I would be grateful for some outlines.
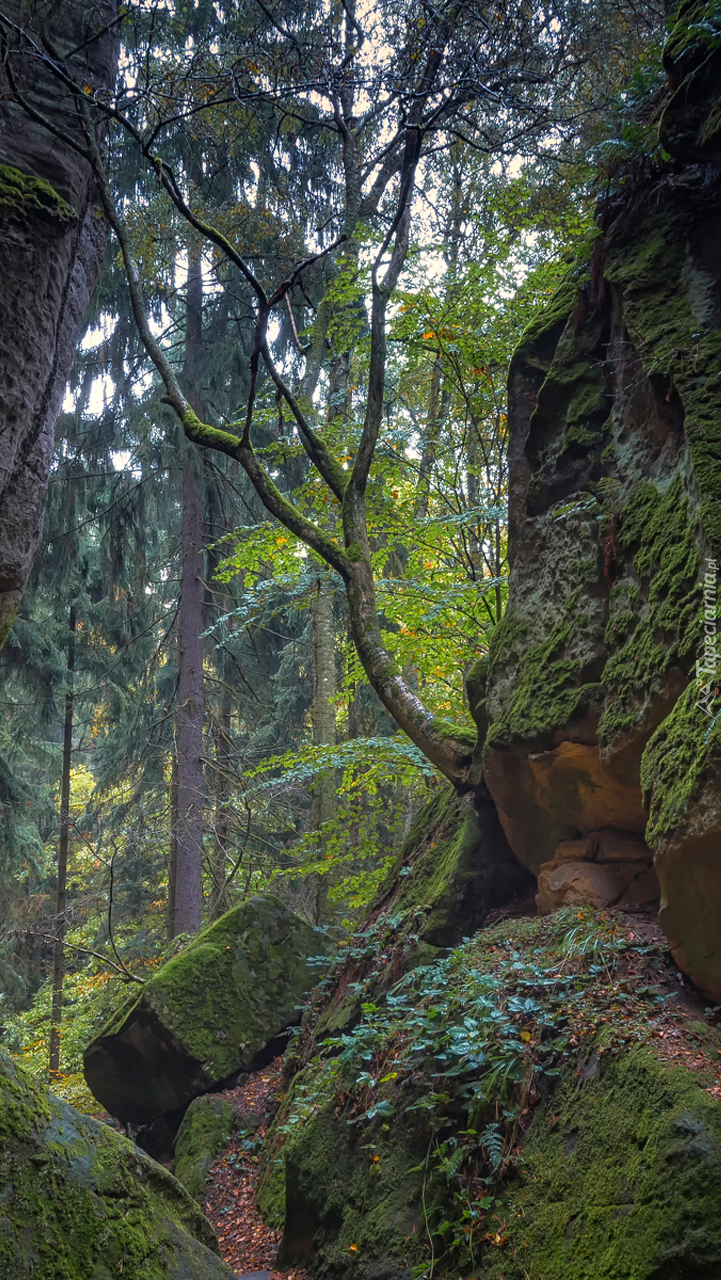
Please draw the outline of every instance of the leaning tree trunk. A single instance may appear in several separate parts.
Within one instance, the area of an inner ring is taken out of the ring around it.
[[[116,0],[8,0],[0,6],[0,222],[0,275],[3,305],[0,314],[0,645],[12,624],[41,535],[49,467],[53,452],[55,428],[81,328],[103,259],[107,232],[90,167],[75,151],[46,133],[11,96],[8,72],[31,107],[80,140],[78,111],[11,23],[33,35],[40,48],[45,41],[68,56],[70,69],[95,91],[113,86],[117,60],[116,28],[107,29],[116,12]]]

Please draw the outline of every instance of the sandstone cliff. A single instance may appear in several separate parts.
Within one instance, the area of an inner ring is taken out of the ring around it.
[[[661,119],[660,137],[671,156],[611,206],[589,260],[570,272],[545,314],[528,330],[512,364],[510,384],[512,564],[509,607],[489,654],[484,771],[511,848],[539,878],[541,910],[572,900],[580,887],[592,901],[633,905],[654,898],[654,865],[660,888],[660,918],[679,966],[715,999],[721,995],[721,704],[717,695],[717,602],[721,554],[721,179],[721,55],[702,4],[682,6],[664,56],[673,94]]]

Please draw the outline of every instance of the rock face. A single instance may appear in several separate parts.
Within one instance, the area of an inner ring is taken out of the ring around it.
[[[110,1113],[126,1123],[150,1124],[165,1112],[173,1112],[242,1069],[262,1064],[279,1051],[274,1044],[287,1027],[299,1020],[299,1005],[318,979],[318,971],[308,960],[323,951],[323,938],[271,894],[249,899],[199,934],[186,949],[166,963],[145,986],[140,997],[130,1000],[87,1048],[84,1057],[85,1078],[93,1094]]]
[[[675,91],[661,122],[663,143],[678,159],[629,188],[609,213],[590,260],[570,273],[546,312],[527,331],[512,364],[510,383],[510,526],[512,562],[509,609],[492,642],[486,697],[485,777],[513,852],[538,876],[544,906],[571,900],[582,882],[591,901],[620,902],[635,884],[650,901],[653,878],[641,867],[568,867],[562,849],[570,841],[598,842],[609,829],[632,850],[629,863],[644,864],[651,850],[661,893],[660,918],[679,966],[712,997],[721,999],[721,732],[718,700],[717,583],[721,554],[721,211],[719,174],[703,162],[718,163],[721,59],[704,4],[682,7],[665,56]]]
[[[651,863],[651,856],[642,840],[632,837],[623,838],[615,831],[601,831],[586,839],[560,842],[554,860],[541,865],[538,877],[537,907],[540,914],[547,914],[564,905],[574,905],[586,902],[595,907],[614,906],[628,910],[653,908],[658,902],[658,882]]]
[[[235,1116],[232,1106],[221,1097],[207,1095],[195,1099],[188,1108],[178,1131],[175,1147],[174,1175],[200,1205],[204,1201],[207,1189],[206,1176],[213,1160],[227,1145],[233,1128]]]
[[[120,1275],[126,1280],[231,1280],[232,1271],[220,1260],[214,1232],[190,1196],[170,1174],[113,1131],[48,1094],[4,1056],[0,1056],[0,1275],[8,1280],[109,1280]]]

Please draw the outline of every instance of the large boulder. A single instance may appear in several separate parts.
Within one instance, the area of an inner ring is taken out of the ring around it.
[[[668,45],[676,92],[666,111],[664,143],[680,155],[661,175],[651,167],[647,180],[633,180],[605,213],[606,224],[588,261],[571,271],[546,312],[528,330],[512,363],[510,384],[510,606],[492,641],[485,708],[489,723],[484,752],[484,775],[512,849],[542,881],[544,901],[563,899],[561,881],[569,876],[561,848],[569,842],[586,841],[588,849],[610,831],[629,846],[629,860],[641,865],[652,853],[661,890],[660,917],[679,965],[714,999],[721,998],[721,724],[718,715],[717,579],[721,550],[721,212],[718,174],[687,160],[714,159],[721,95],[715,35],[698,6],[684,6]],[[608,903],[624,901],[624,878],[618,865],[605,870],[577,868],[596,903],[605,880]],[[637,866],[626,869],[628,886],[644,873],[644,897],[652,901],[652,879]],[[684,101],[689,130],[711,149],[694,150],[682,129]]]
[[[140,996],[132,998],[90,1044],[84,1054],[85,1077],[91,1091],[112,1116],[133,1124],[149,1124],[165,1113],[178,1111],[194,1098],[241,1071],[262,1065],[282,1049],[281,1034],[300,1019],[300,1005],[319,977],[311,961],[323,948],[323,938],[272,895],[261,895],[247,901],[204,930],[182,952],[168,961],[145,985]]]
[[[217,1241],[211,1226],[182,1186],[168,1173],[125,1138],[49,1094],[4,1055],[0,1054],[0,1275],[5,1280],[112,1280],[121,1275],[124,1280],[229,1280],[234,1274],[219,1258]]]

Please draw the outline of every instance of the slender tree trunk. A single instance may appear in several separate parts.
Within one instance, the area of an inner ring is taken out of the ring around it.
[[[174,933],[197,932],[201,923],[204,784],[203,771],[203,722],[204,712],[202,635],[204,612],[203,498],[197,449],[193,445],[183,466],[181,544],[182,567],[178,634],[179,672],[176,723],[177,777],[177,846],[175,892]],[[195,411],[203,416],[196,385],[202,338],[202,272],[199,248],[189,253],[184,376]]]
[[[51,1077],[57,1074],[60,1064],[60,1042],[62,1015],[62,999],[65,962],[64,942],[70,811],[70,790],[74,709],[74,697],[73,680],[75,661],[76,617],[75,608],[71,607],[69,617],[69,632],[67,661],[68,683],[65,699],[64,726],[61,784],[60,817],[57,863],[56,938],[54,948],[51,1024],[49,1058],[49,1073]]]
[[[466,453],[467,458],[466,483],[469,506],[476,509],[480,505],[481,489],[479,481],[479,469],[481,461],[477,435],[478,427],[473,420],[468,431]],[[468,525],[468,536],[467,553],[474,582],[483,577],[483,555],[474,524]]]
[[[215,827],[211,860],[211,872],[212,886],[210,900],[210,916],[213,921],[228,909],[225,890],[225,880],[230,838],[228,810],[229,790],[229,773],[231,762],[231,741],[230,737],[232,706],[229,689],[222,688],[216,744],[217,779],[215,796],[216,802]]]
[[[170,794],[170,832],[168,874],[168,891],[166,921],[167,940],[171,942],[175,934],[175,891],[177,875],[177,839],[178,817],[177,788],[177,755],[173,744],[171,771]]]
[[[442,359],[437,355],[432,368],[426,430],[423,436],[422,447],[414,505],[414,519],[424,520],[428,514],[431,486],[442,426],[447,412],[450,399],[448,392],[442,388]]]
[[[317,746],[336,746],[336,707],[335,630],[332,587],[325,572],[319,576],[316,593],[311,604],[313,669],[314,679],[312,709],[313,743]],[[323,831],[325,824],[332,821],[336,814],[335,769],[328,769],[318,775],[313,788],[313,826],[318,835],[318,853],[322,858],[325,846]],[[330,878],[330,874],[318,876],[315,910],[317,920],[325,913]]]

